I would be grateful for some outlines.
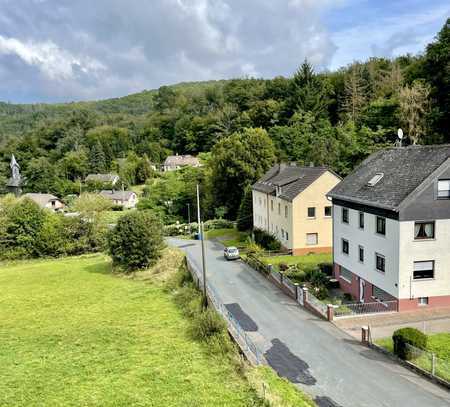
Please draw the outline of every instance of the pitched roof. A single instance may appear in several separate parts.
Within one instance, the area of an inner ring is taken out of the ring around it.
[[[23,197],[28,198],[29,198],[39,205],[39,206],[43,207],[51,201],[56,200],[60,201],[61,200],[57,197],[51,194],[43,193],[27,193],[23,195]]]
[[[299,194],[315,181],[323,174],[327,171],[330,171],[325,167],[301,167],[293,165],[281,164],[277,164],[270,169],[263,177],[254,184],[252,188],[257,191],[263,192],[269,194],[276,194],[277,187],[282,188],[279,197],[291,201]]]
[[[129,200],[131,196],[135,194],[133,191],[125,191],[117,190],[113,191],[109,190],[101,190],[100,195],[112,200],[127,201]]]
[[[191,155],[171,155],[173,156],[168,156],[164,162],[165,167],[166,166],[182,166],[186,165],[197,166],[200,164],[198,158]]]
[[[432,146],[412,146],[401,148],[396,147],[379,151],[371,155],[364,161],[349,175],[328,194],[332,198],[345,200],[374,206],[392,210],[397,210],[399,206],[418,186],[450,157],[450,145],[436,145]],[[367,184],[378,174],[382,174],[381,179],[371,187]]]
[[[90,174],[86,177],[86,181],[103,182],[105,183],[117,181],[119,177],[115,174]]]

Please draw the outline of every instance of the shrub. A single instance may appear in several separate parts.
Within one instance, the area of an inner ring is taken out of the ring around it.
[[[220,335],[226,332],[227,327],[225,322],[221,316],[214,310],[208,307],[205,311],[198,313],[195,317],[193,321],[192,330],[192,334],[195,340],[199,340],[206,341],[210,338],[216,335]]]
[[[256,256],[260,255],[263,251],[262,247],[257,244],[253,242],[252,242],[250,238],[248,238],[246,248],[248,254],[252,254]]]
[[[254,238],[256,243],[260,245],[267,250],[273,251],[277,251],[281,250],[281,244],[276,238],[276,237],[269,233],[260,229],[255,229],[254,232]]]
[[[230,229],[234,228],[234,222],[224,219],[214,219],[204,222],[204,227],[205,231],[213,230],[216,229]]]
[[[426,349],[427,343],[427,336],[422,332],[416,328],[406,327],[407,328],[402,328],[395,331],[392,337],[394,346],[394,353],[402,359],[406,360],[410,360],[412,357],[411,353],[408,350],[407,344],[409,344],[420,349]]]
[[[333,271],[333,264],[331,263],[319,263],[318,266],[321,271],[328,276],[331,276]]]
[[[164,246],[162,232],[162,225],[156,217],[147,211],[133,211],[119,218],[116,226],[112,229],[108,235],[108,250],[113,260],[114,264],[123,267],[125,271],[129,271],[146,268],[155,263],[160,256],[161,251]]]
[[[289,269],[289,265],[286,263],[280,263],[279,266],[279,270],[283,272],[288,270]]]

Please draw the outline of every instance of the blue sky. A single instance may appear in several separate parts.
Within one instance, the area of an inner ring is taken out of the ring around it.
[[[390,57],[405,53],[419,53],[430,42],[450,15],[449,0],[419,1],[415,0],[139,0],[0,0],[0,100],[19,103],[36,102],[63,102],[77,100],[89,100],[120,96],[177,82],[253,76],[269,78],[278,75],[290,76],[306,57],[319,69],[336,69],[352,62],[374,56]]]

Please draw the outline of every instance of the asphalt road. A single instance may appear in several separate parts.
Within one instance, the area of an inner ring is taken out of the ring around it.
[[[333,325],[316,317],[303,309],[262,276],[240,261],[227,262],[223,257],[223,246],[210,240],[207,244],[207,278],[231,313],[239,320],[248,334],[263,351],[270,365],[281,375],[289,379],[312,396],[320,407],[421,407],[450,406],[450,393],[395,363],[385,356],[363,346]],[[170,239],[169,243],[182,249],[199,267],[201,264],[200,242],[184,240]]]

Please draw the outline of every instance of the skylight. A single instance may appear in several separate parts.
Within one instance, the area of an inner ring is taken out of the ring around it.
[[[374,186],[383,178],[384,174],[385,173],[376,173],[375,176],[374,176],[369,180],[367,184],[369,187],[373,187]]]

